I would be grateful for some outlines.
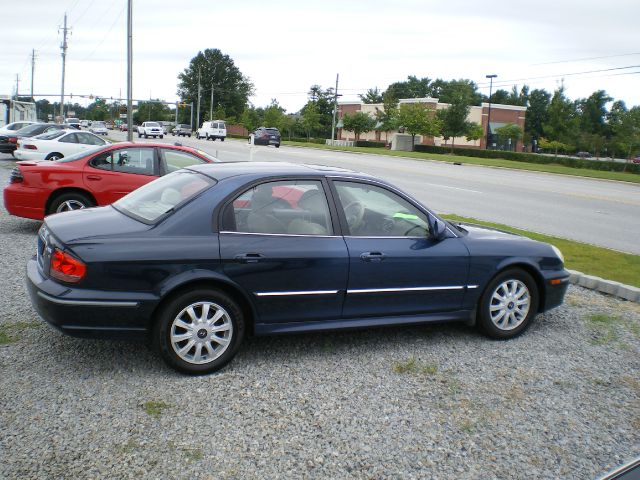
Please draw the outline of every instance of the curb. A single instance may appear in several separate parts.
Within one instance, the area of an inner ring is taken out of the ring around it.
[[[615,281],[603,279],[599,277],[585,274],[581,272],[572,270],[568,270],[570,274],[569,283],[576,285],[620,298],[640,304],[640,288],[623,284]]]

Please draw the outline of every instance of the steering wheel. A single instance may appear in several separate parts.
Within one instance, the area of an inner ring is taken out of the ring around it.
[[[365,211],[365,207],[361,202],[357,201],[353,201],[347,205],[344,209],[345,214],[347,223],[349,227],[350,233],[354,233],[357,228],[361,226],[363,219]]]

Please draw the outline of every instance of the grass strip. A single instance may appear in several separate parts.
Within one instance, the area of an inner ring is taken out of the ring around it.
[[[507,225],[454,215],[442,215],[446,219],[456,222],[470,223],[495,228],[525,236],[529,238],[553,244],[561,250],[565,258],[565,266],[569,269],[634,286],[640,288],[640,256],[621,252],[580,242],[511,227]]]
[[[633,183],[640,183],[640,175],[630,173],[595,170],[580,168],[575,168],[554,164],[539,164],[501,159],[480,158],[458,155],[434,154],[419,152],[395,151],[372,147],[340,147],[302,142],[282,141],[283,145],[339,151],[354,152],[389,156],[410,158],[420,160],[427,160],[440,161],[448,163],[462,163],[483,166],[507,168],[521,170],[541,172],[609,180],[623,181]]]

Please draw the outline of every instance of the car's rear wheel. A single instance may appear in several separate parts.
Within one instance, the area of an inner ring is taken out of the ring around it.
[[[530,325],[537,312],[539,299],[538,290],[535,280],[526,272],[519,269],[511,269],[498,274],[488,285],[481,299],[478,317],[479,325],[488,336],[499,339],[506,339],[516,337],[526,330]]]
[[[64,157],[65,156],[60,153],[59,153],[56,152],[48,154],[45,158],[45,160],[55,161]]]
[[[51,214],[87,208],[95,206],[95,203],[87,196],[78,192],[72,192],[59,195],[52,201],[46,214]]]
[[[153,341],[164,361],[171,367],[181,372],[194,375],[211,373],[224,367],[236,355],[244,336],[244,322],[242,311],[232,298],[222,292],[213,289],[201,288],[181,294],[162,307],[153,329]]]
[[[162,139],[163,139],[163,135],[160,135],[159,138]]]
[[[221,137],[220,139],[223,143],[225,141],[225,137]]]

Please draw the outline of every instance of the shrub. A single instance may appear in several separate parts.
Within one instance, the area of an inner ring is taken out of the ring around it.
[[[640,164],[621,163],[617,162],[575,158],[568,157],[506,151],[477,149],[454,148],[454,153],[460,155],[479,158],[492,158],[539,164],[556,164],[574,168],[582,168],[594,170],[609,171],[625,171],[629,173],[640,174]],[[419,144],[415,146],[415,151],[428,153],[441,154],[450,154],[451,149],[448,147],[442,147]]]
[[[364,147],[381,148],[385,148],[386,146],[386,142],[380,141],[376,141],[358,140],[355,144],[356,147]]]

